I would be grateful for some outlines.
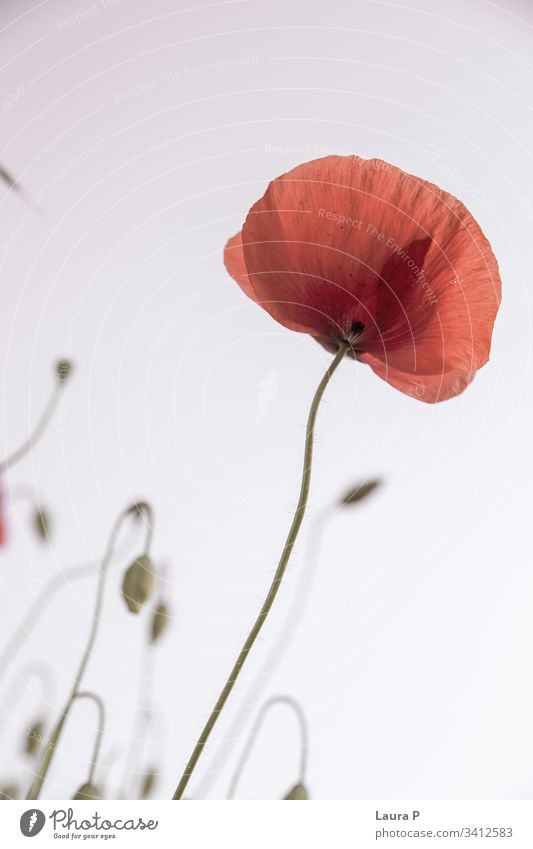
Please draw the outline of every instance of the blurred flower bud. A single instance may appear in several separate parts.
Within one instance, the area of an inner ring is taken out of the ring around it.
[[[122,596],[129,610],[134,613],[138,613],[141,608],[151,595],[155,587],[155,571],[151,560],[148,555],[143,555],[134,561],[126,571],[124,577],[122,585]]]
[[[26,754],[32,756],[38,752],[44,737],[44,723],[39,720],[34,723],[26,734],[24,748]]]
[[[72,370],[72,365],[71,361],[67,360],[61,360],[57,362],[56,368],[57,376],[60,382],[65,382],[70,375]]]
[[[161,601],[154,610],[152,616],[150,636],[150,640],[153,645],[161,636],[168,626],[170,617],[169,611],[165,602]]]
[[[101,797],[97,788],[93,783],[86,782],[79,788],[74,796],[73,795],[73,800],[100,800]]]
[[[35,512],[34,519],[34,526],[37,536],[43,541],[47,541],[50,533],[50,517],[47,511],[39,509]]]
[[[7,784],[0,787],[0,800],[11,800],[19,798],[19,794],[18,787],[14,784]]]
[[[150,770],[144,775],[141,788],[141,799],[149,799],[155,787],[157,780],[157,772],[154,770]]]
[[[134,518],[138,519],[142,518],[144,513],[146,509],[146,503],[141,501],[140,502],[136,502],[131,505],[130,511]]]
[[[292,788],[284,798],[284,800],[308,800],[309,796],[306,787],[302,783],[298,783]]]
[[[360,483],[346,491],[344,495],[340,499],[340,506],[346,506],[353,505],[363,500],[381,485],[381,480],[377,479],[373,479],[365,482]]]

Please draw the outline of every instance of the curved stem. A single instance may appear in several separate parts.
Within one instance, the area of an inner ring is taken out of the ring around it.
[[[13,713],[13,707],[19,702],[22,695],[28,685],[29,680],[33,677],[38,679],[41,691],[42,700],[49,704],[53,701],[56,684],[53,671],[44,664],[35,662],[31,662],[22,667],[14,682],[10,687],[7,695],[0,706],[0,737],[5,729],[5,722]]]
[[[146,525],[145,554],[148,550],[151,542],[153,525],[153,514],[149,505],[143,502],[138,504],[131,505],[120,514],[113,527],[102,562],[96,598],[91,627],[87,643],[69,697],[49,740],[37,773],[26,798],[33,800],[39,798],[40,793],[65,723],[73,703],[78,693],[87,665],[91,656],[97,633],[102,608],[107,571],[115,546],[119,531],[126,518],[133,514],[144,515]]]
[[[87,783],[94,784],[94,773],[98,761],[105,724],[105,709],[103,701],[98,695],[90,691],[81,691],[76,694],[75,699],[90,699],[96,704],[98,711],[98,726],[88,778]]]
[[[173,800],[181,799],[190,779],[191,775],[245,662],[256,639],[262,628],[276,597],[298,535],[304,515],[308,499],[310,485],[315,424],[318,410],[323,394],[333,374],[351,346],[347,340],[339,344],[338,351],[319,384],[312,401],[307,422],[303,468],[299,498],[295,514],[272,582],[265,600],[258,616],[244,644],[215,705],[202,731],[174,794]]]
[[[95,571],[95,560],[71,567],[64,573],[60,573],[51,577],[36,597],[19,625],[0,653],[0,681],[6,671],[11,660],[21,647],[40,619],[46,608],[45,603],[56,594],[66,582],[83,577]]]
[[[285,615],[285,620],[261,666],[250,684],[243,700],[234,715],[225,737],[211,761],[200,781],[195,794],[195,798],[204,798],[223,765],[228,759],[233,747],[240,740],[240,732],[247,724],[250,711],[257,705],[274,672],[287,652],[298,630],[307,608],[318,570],[324,530],[334,513],[334,506],[329,503],[324,506],[312,517],[305,545],[302,561],[304,565],[301,570],[296,588],[292,591],[293,601]]]
[[[304,784],[307,770],[308,741],[309,739],[307,721],[303,710],[296,700],[288,696],[279,696],[271,699],[264,703],[258,714],[250,732],[233,775],[228,792],[227,798],[233,800],[240,777],[253,748],[262,725],[269,710],[276,704],[285,704],[292,708],[297,717],[300,729],[301,742],[300,747],[300,766],[298,783]]]
[[[45,432],[52,418],[62,393],[63,385],[63,381],[58,379],[52,394],[37,424],[24,443],[17,449],[0,462],[0,474],[2,474],[29,453],[41,438]]]

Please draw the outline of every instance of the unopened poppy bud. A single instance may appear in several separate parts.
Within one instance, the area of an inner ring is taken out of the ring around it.
[[[72,365],[71,361],[67,360],[61,360],[57,362],[56,368],[57,376],[60,382],[65,382],[70,375],[72,369]]]
[[[142,518],[144,512],[146,508],[146,503],[141,501],[140,502],[136,502],[131,505],[130,511],[134,518],[138,519]]]
[[[0,788],[0,800],[13,800],[19,798],[19,794],[18,787],[14,784],[6,784]]]
[[[169,611],[165,602],[160,602],[154,610],[152,616],[150,638],[151,643],[154,644],[161,636],[168,626],[169,622]]]
[[[150,798],[155,786],[157,779],[157,771],[151,770],[144,775],[141,790],[141,799],[146,799]]]
[[[48,540],[50,531],[50,517],[47,511],[39,509],[35,512],[34,521],[34,525],[37,536],[44,541]]]
[[[356,485],[348,490],[346,492],[340,499],[340,504],[344,506],[349,506],[360,502],[368,496],[381,485],[381,481],[378,479],[374,479]]]
[[[38,752],[44,736],[44,723],[39,720],[32,725],[26,736],[24,748],[27,755],[32,756]]]
[[[100,800],[101,798],[99,791],[95,785],[89,782],[86,782],[78,789],[76,793],[73,797],[73,800]]]
[[[138,613],[143,605],[150,598],[155,586],[155,574],[152,562],[148,555],[143,555],[134,561],[127,570],[124,576],[122,587],[122,596],[129,610],[134,613]]]
[[[309,796],[306,788],[304,784],[298,783],[292,788],[284,798],[284,800],[308,800]]]

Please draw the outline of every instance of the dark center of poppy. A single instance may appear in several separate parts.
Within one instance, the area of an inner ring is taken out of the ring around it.
[[[361,336],[365,328],[365,326],[362,322],[358,321],[353,321],[351,327],[349,338],[349,342],[354,342],[357,338]]]

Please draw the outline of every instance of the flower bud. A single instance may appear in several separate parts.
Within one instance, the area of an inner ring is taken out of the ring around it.
[[[284,798],[284,800],[308,800],[309,796],[306,788],[303,783],[299,783],[293,786],[293,787]]]
[[[91,783],[86,782],[78,789],[76,793],[73,797],[73,800],[100,800],[101,798],[99,791],[95,785]]]
[[[27,755],[32,756],[37,753],[44,738],[44,723],[39,720],[33,724],[26,735],[24,748]]]
[[[144,775],[141,788],[141,799],[149,799],[154,789],[155,785],[157,781],[157,771],[151,770]]]
[[[155,574],[152,562],[148,555],[143,555],[134,561],[125,572],[122,585],[122,596],[129,610],[134,613],[138,613],[141,608],[151,595],[155,586]]]
[[[34,519],[34,526],[37,536],[43,541],[48,541],[50,530],[50,517],[47,511],[40,509],[35,512]]]
[[[363,483],[360,483],[346,491],[346,493],[340,498],[340,506],[351,506],[363,500],[382,484],[379,479],[372,479]]]
[[[71,361],[67,360],[59,360],[56,365],[56,371],[59,382],[65,382],[70,375],[72,369],[72,365]]]
[[[167,605],[162,600],[153,611],[150,634],[150,641],[153,645],[159,639],[168,626],[169,622],[169,611]]]

